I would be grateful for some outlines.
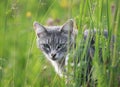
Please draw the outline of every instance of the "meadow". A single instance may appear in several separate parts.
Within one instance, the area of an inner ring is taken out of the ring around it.
[[[70,78],[72,79],[70,83],[66,85],[65,83],[65,79],[60,77],[55,73],[53,68],[49,62],[45,58],[41,51],[37,48],[36,43],[36,36],[33,27],[33,21],[37,21],[45,25],[61,25],[69,19],[74,19],[76,24],[76,28],[78,29],[78,36],[76,42],[76,49],[73,50],[73,54],[69,55],[71,59],[75,54],[81,61],[81,67],[88,67],[84,63],[83,58],[85,57],[86,53],[87,44],[89,44],[89,39],[86,44],[81,44],[81,41],[83,37],[82,34],[85,29],[92,29],[97,28],[100,32],[107,28],[108,32],[108,38],[107,40],[100,36],[96,36],[96,40],[95,47],[96,50],[94,56],[92,64],[93,66],[93,74],[91,78],[93,82],[91,82],[90,87],[120,87],[120,0],[0,0],[0,87],[80,87],[80,84],[82,81],[79,76],[81,73],[82,68],[78,68],[74,67],[75,72],[70,66],[67,74],[74,72],[74,76]],[[111,51],[110,44],[112,35],[115,35],[114,47]],[[99,49],[100,45],[102,49],[102,53],[103,63],[100,63],[99,57]],[[86,87],[87,83],[85,81],[82,83],[82,87]],[[79,48],[84,45],[85,49]],[[97,79],[97,85],[94,81]]]

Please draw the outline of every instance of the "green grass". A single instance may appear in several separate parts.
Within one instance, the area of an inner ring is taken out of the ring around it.
[[[120,1],[118,0],[63,0],[8,0],[1,0],[0,3],[0,87],[67,87],[79,87],[79,83],[83,81],[78,77],[81,72],[82,68],[80,68],[74,67],[74,71],[72,71],[72,70],[70,66],[69,69],[68,73],[73,72],[74,72],[74,76],[70,78],[72,82],[66,85],[65,84],[64,78],[62,79],[55,73],[53,68],[50,63],[46,60],[42,52],[37,49],[36,43],[36,39],[35,34],[33,29],[33,25],[32,25],[34,21],[38,21],[41,23],[46,25],[47,20],[50,18],[57,21],[54,22],[54,24],[62,24],[70,18],[74,18],[75,19],[78,30],[77,47],[74,51],[72,55],[69,56],[72,57],[75,53],[77,57],[79,57],[81,61],[82,67],[86,68],[86,66],[83,60],[86,55],[86,49],[82,49],[82,53],[80,47],[84,44],[80,44],[82,39],[82,34],[85,28],[91,29],[95,28],[101,30],[99,31],[103,31],[103,29],[108,29],[109,35],[108,39],[107,40],[102,37],[103,36],[97,35],[96,38],[95,48],[96,50],[92,64],[93,66],[93,73],[92,77],[89,77],[94,81],[91,83],[91,87],[95,87],[95,84],[94,79],[97,79],[97,87],[119,87],[120,85],[120,29]],[[112,51],[109,46],[110,46],[111,35],[115,34],[116,39],[114,44],[114,48]],[[102,49],[103,55],[102,53],[103,63],[100,63],[98,51],[100,46],[103,48]],[[83,87],[86,87],[87,83],[85,81],[82,83]],[[85,44],[85,45],[89,44],[89,42]],[[97,44],[102,44],[99,46],[100,45]]]

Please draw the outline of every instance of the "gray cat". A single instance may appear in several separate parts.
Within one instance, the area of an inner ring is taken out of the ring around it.
[[[56,71],[58,75],[62,77],[63,75],[64,70],[65,72],[65,67],[63,66],[66,66],[68,62],[68,50],[71,50],[71,48],[75,43],[77,41],[75,41],[77,33],[77,29],[74,29],[73,22],[73,20],[71,19],[66,22],[66,23],[61,26],[49,26],[51,27],[44,26],[38,23],[39,22],[34,22],[33,24],[35,32],[36,32],[37,40],[37,44],[39,49],[42,50],[42,51],[46,57],[52,64],[55,69],[55,71]],[[89,62],[88,67],[88,73],[89,73],[91,69],[91,65],[90,62],[94,55],[95,49],[94,45],[95,41],[95,35],[97,31],[94,29],[92,30],[85,30],[83,33],[83,39],[81,39],[81,41],[84,40],[83,42],[86,42],[87,38],[90,37],[88,38],[93,37],[90,39],[88,39],[90,44],[89,45],[89,46],[86,53],[88,61],[89,60],[91,60],[86,62]],[[106,39],[108,37],[108,33],[107,30],[104,30],[102,34]],[[98,31],[100,35],[102,33]],[[79,54],[81,54],[80,52]],[[101,53],[100,54],[101,56]]]
[[[68,47],[69,45],[69,50],[71,49],[72,45],[76,44],[75,43],[75,39],[77,34],[77,30],[75,29],[73,29],[73,20],[71,19],[69,20],[64,24],[61,26],[53,26],[47,27],[49,26],[44,26],[38,23],[39,22],[34,22],[33,25],[34,29],[36,33],[37,39],[37,44],[39,49],[42,50],[42,51],[46,57],[52,64],[55,69],[55,71],[56,71],[58,75],[62,77],[63,75],[63,71],[65,71],[64,66],[67,65],[68,55]]]

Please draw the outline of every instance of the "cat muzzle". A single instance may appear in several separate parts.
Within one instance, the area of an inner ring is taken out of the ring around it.
[[[51,54],[52,60],[56,60],[57,58],[56,59],[56,54]]]

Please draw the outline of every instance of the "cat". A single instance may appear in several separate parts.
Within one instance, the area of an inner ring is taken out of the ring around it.
[[[74,21],[71,19],[70,19],[61,26],[44,26],[38,23],[39,22],[34,22],[33,25],[37,38],[37,45],[38,47],[43,53],[46,57],[51,63],[55,69],[56,73],[61,77],[65,76],[63,74],[66,70],[65,66],[67,66],[69,57],[67,56],[69,55],[68,50],[71,50],[72,47],[75,46],[76,42],[76,37],[78,33],[78,30],[74,28]],[[95,35],[97,31],[96,29],[86,29],[83,33],[83,39],[84,41],[82,42],[86,42],[88,37],[90,38],[88,39],[90,44],[88,48],[87,49],[86,56],[87,54],[87,60],[91,60],[86,62],[88,62],[88,67],[87,72],[89,73],[91,69],[91,64],[90,64],[94,55],[95,49],[94,45],[95,41]],[[108,38],[108,31],[105,29],[102,34],[106,38]],[[99,33],[100,35],[100,32]],[[100,54],[101,56],[101,53]]]
[[[77,29],[74,29],[74,23],[72,19],[71,19],[69,20],[61,26],[44,26],[38,23],[39,22],[34,22],[33,25],[37,38],[37,45],[38,47],[43,53],[46,57],[51,63],[55,69],[56,73],[61,77],[63,76],[63,72],[65,71],[65,65],[67,65],[68,57],[68,44],[69,46],[69,51],[71,48],[75,43],[75,41],[77,33]]]

